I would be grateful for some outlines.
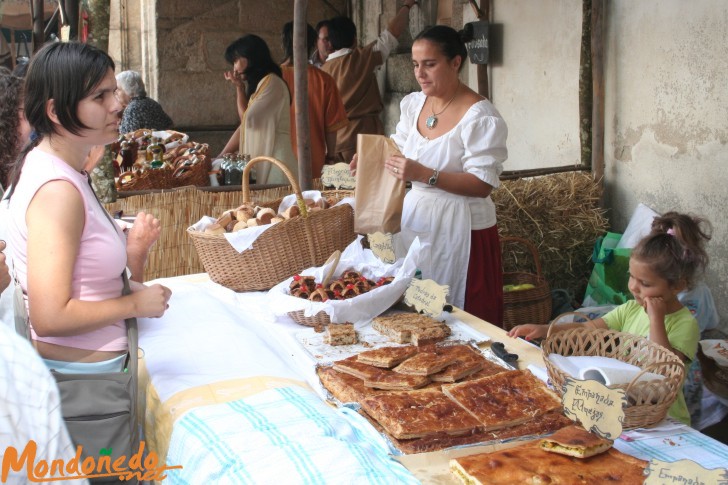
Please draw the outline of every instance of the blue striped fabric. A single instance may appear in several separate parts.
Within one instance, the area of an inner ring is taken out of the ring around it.
[[[247,398],[227,403],[202,407],[188,412],[175,423],[167,458],[168,466],[183,465],[182,470],[170,470],[164,483],[193,485],[205,483],[226,484],[280,483],[291,484],[415,484],[419,482],[401,464],[390,457],[388,444],[363,418],[346,409],[337,410],[327,405],[312,391],[295,386],[268,390]]]

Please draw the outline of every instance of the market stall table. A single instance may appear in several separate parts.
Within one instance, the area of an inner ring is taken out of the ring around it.
[[[345,407],[336,409],[323,403],[327,392],[320,386],[315,371],[316,358],[301,345],[300,333],[307,330],[286,317],[276,317],[267,306],[265,292],[235,293],[210,281],[205,273],[157,280],[173,290],[169,311],[160,319],[140,319],[140,346],[144,352],[143,374],[147,407],[145,427],[147,445],[170,465],[183,465],[183,470],[170,470],[168,483],[210,483],[242,478],[249,481],[339,483],[343,481],[361,483],[403,483],[432,482],[437,477],[451,481],[446,464],[450,456],[475,453],[481,446],[399,457],[406,469],[388,455],[396,452],[382,436],[354,410]],[[616,441],[615,448],[643,459],[657,458],[668,461],[684,458],[698,459],[707,468],[728,467],[728,447],[687,427],[664,428]],[[456,309],[452,317],[491,339],[487,342],[502,341],[508,351],[519,355],[518,368],[543,364],[540,349],[522,340],[509,338],[505,331]],[[506,447],[513,443],[486,444],[488,451]]]

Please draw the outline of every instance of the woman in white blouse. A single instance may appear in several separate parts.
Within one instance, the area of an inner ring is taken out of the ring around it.
[[[233,70],[225,73],[225,78],[236,86],[238,112],[242,122],[223,150],[221,155],[237,151],[241,154],[247,154],[254,158],[258,156],[269,156],[283,162],[295,175],[298,171],[297,162],[291,147],[290,122],[290,108],[291,98],[287,85],[281,76],[281,69],[272,59],[269,48],[263,39],[253,34],[249,34],[240,38],[228,46],[225,53],[226,60],[233,65]],[[256,165],[256,184],[287,184],[288,180],[280,169],[266,162]]]
[[[503,305],[501,255],[494,204],[490,197],[492,190],[498,187],[503,162],[507,159],[507,126],[491,103],[459,80],[459,72],[468,56],[461,34],[448,26],[435,26],[425,30],[416,37],[412,47],[412,58],[415,76],[423,91],[407,95],[401,102],[401,116],[392,138],[404,156],[393,156],[385,161],[385,169],[399,179],[412,182],[412,189],[405,198],[402,220],[402,231],[398,239],[400,250],[406,249],[416,236],[424,243],[425,254],[420,266],[424,277],[450,287],[449,302],[493,324],[502,325]]]

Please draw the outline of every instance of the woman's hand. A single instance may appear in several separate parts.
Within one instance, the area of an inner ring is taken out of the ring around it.
[[[355,153],[353,156],[351,161],[349,165],[350,165],[350,173],[353,177],[354,176],[356,175],[358,159],[358,154]]]
[[[224,72],[224,76],[225,80],[237,87],[243,87],[245,80],[245,75],[234,70]]]
[[[418,181],[422,181],[424,167],[416,161],[407,158],[401,155],[394,155],[386,160],[385,161],[385,169],[394,177],[404,181],[413,180]]]
[[[143,282],[144,269],[151,246],[158,240],[161,234],[161,223],[157,218],[150,214],[139,212],[136,217],[134,223],[128,232],[126,249],[127,255],[127,264],[131,272],[131,279],[139,282]]]
[[[164,286],[157,284],[149,286],[143,285],[135,286],[131,297],[134,299],[135,311],[134,317],[161,317],[169,306],[168,302],[171,296],[171,290]]]
[[[548,331],[548,325],[525,324],[514,327],[508,332],[508,336],[516,338],[517,337],[524,337],[527,341],[540,338],[544,338]]]

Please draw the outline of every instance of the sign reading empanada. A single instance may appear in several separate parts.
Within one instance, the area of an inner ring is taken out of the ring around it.
[[[367,236],[370,248],[374,254],[376,256],[385,263],[395,263],[396,259],[392,234],[385,234],[380,232],[376,232]]]
[[[349,164],[341,162],[333,165],[323,165],[321,181],[325,187],[334,187],[337,189],[354,189],[356,186],[356,181],[355,177],[351,175]]]
[[[693,461],[685,459],[670,463],[652,459],[646,469],[647,477],[643,485],[684,484],[704,485],[713,484],[728,483],[728,469],[722,468],[709,470],[705,468]]]
[[[416,311],[421,312],[434,317],[440,315],[446,302],[446,298],[449,293],[449,286],[445,285],[440,285],[432,280],[425,280],[413,279],[405,293],[404,300],[405,304],[414,307]]]
[[[626,395],[623,389],[611,389],[594,380],[578,380],[571,378],[567,378],[562,399],[565,415],[571,419],[580,422],[584,428],[606,439],[615,440],[621,435],[624,418],[623,406],[627,403]]]

